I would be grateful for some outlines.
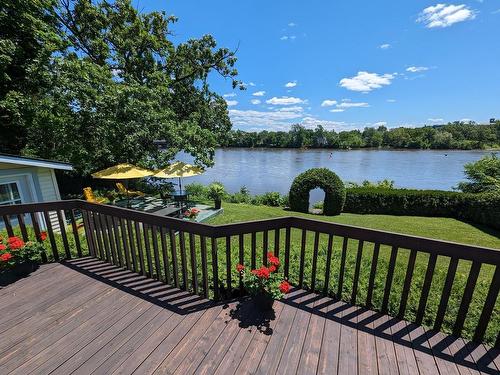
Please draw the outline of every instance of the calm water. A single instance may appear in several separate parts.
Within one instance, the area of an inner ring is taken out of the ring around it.
[[[463,164],[480,159],[488,151],[420,151],[352,150],[348,151],[279,149],[235,149],[217,149],[215,159],[215,166],[200,176],[184,179],[184,183],[198,182],[206,184],[216,180],[222,182],[230,192],[238,191],[244,184],[253,195],[271,191],[287,193],[294,178],[300,173],[310,168],[325,167],[334,171],[345,181],[361,182],[365,180],[376,181],[386,179],[394,180],[397,187],[424,189],[432,189],[451,190],[460,181],[464,179]],[[317,197],[311,196],[311,202]]]

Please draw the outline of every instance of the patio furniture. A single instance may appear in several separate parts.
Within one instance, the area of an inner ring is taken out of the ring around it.
[[[188,197],[189,197],[188,193],[184,190],[180,190],[172,193],[171,194],[172,197],[175,203],[176,202],[182,210],[182,208],[187,208],[188,206]]]
[[[83,190],[83,195],[85,200],[92,203],[103,203],[107,200],[104,198],[96,198],[91,187],[85,187]]]
[[[120,193],[124,195],[132,197],[135,196],[141,197],[145,196],[145,193],[138,191],[128,190],[121,182],[118,182],[117,181],[116,186],[118,189],[119,193]]]

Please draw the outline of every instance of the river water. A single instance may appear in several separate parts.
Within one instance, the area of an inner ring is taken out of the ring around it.
[[[276,191],[284,194],[288,192],[293,179],[299,174],[310,168],[327,167],[339,175],[343,181],[363,182],[363,180],[376,181],[385,179],[394,180],[396,187],[407,188],[450,190],[464,179],[463,168],[465,164],[479,159],[490,152],[481,150],[467,151],[433,150],[351,150],[347,151],[316,149],[310,150],[288,149],[260,149],[226,148],[217,150],[215,156],[215,166],[209,169],[202,175],[184,179],[183,183],[199,182],[205,184],[215,181],[221,181],[229,192],[235,192],[245,185],[253,195],[271,191]],[[310,197],[312,202],[317,198],[321,199],[317,193]],[[180,157],[189,162],[189,157]]]

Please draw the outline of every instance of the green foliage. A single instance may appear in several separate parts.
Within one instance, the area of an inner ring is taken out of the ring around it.
[[[35,241],[31,241],[25,242],[16,236],[3,239],[0,235],[0,272],[12,269],[16,266],[24,263],[33,262],[40,262],[41,260],[40,256],[44,249],[42,243]]]
[[[467,123],[457,122],[436,126],[426,126],[418,128],[401,128],[388,129],[382,125],[377,128],[366,127],[362,132],[358,130],[342,131],[338,133],[333,130],[327,131],[320,124],[314,129],[310,129],[298,124],[294,125],[289,132],[278,131],[246,132],[239,130],[231,131],[225,139],[224,146],[239,147],[305,148],[328,148],[339,149],[384,147],[389,148],[424,149],[473,149],[496,148],[500,147],[500,120],[495,124],[479,125],[472,122]]]
[[[208,188],[202,184],[200,183],[193,183],[185,185],[185,190],[188,194],[190,197],[190,199],[199,200],[203,200],[208,198]]]
[[[365,188],[353,188],[347,190],[346,203],[344,208],[346,212],[365,214],[380,214],[414,216],[447,217],[462,219],[500,229],[500,194],[494,193],[473,194],[444,191],[396,189]]]
[[[219,201],[223,199],[226,195],[227,194],[225,188],[223,184],[219,182],[212,182],[208,187],[207,197],[215,201]]]
[[[365,180],[360,184],[359,184],[355,182],[347,182],[346,185],[347,188],[359,188],[357,187],[374,188],[393,189],[394,187],[394,181],[392,180],[385,179],[380,181],[375,182],[371,182],[367,180]]]
[[[6,26],[11,31],[0,39],[0,87],[0,114],[6,114],[10,121],[2,122],[1,134],[13,134],[9,139],[1,138],[0,152],[20,153],[71,162],[77,174],[85,176],[94,171],[121,162],[127,162],[153,167],[166,165],[180,150],[195,156],[196,165],[212,166],[215,147],[231,128],[226,103],[223,97],[210,90],[209,79],[212,72],[230,80],[233,87],[243,88],[236,79],[235,54],[226,48],[217,48],[215,39],[210,35],[174,44],[171,38],[171,26],[177,19],[162,12],[141,13],[127,0],[90,2],[86,0],[34,1],[9,0],[0,13],[2,32]],[[160,151],[152,140],[165,140],[164,150]],[[15,87],[14,80],[24,85]],[[12,75],[19,70],[19,78]]]
[[[466,164],[464,168],[465,170],[466,178],[470,181],[466,182],[460,182],[457,187],[464,192],[475,193],[500,191],[500,159],[497,155],[492,153],[493,154],[485,156],[478,161]]]
[[[290,207],[293,211],[308,212],[309,206],[309,194],[312,189],[319,188],[325,190],[325,196],[323,214],[328,215],[337,215],[341,213],[344,205],[346,194],[345,188],[343,183],[335,173],[326,168],[313,168],[301,174],[295,178],[290,189],[289,198]]]
[[[258,197],[259,203],[265,205],[270,206],[277,207],[281,206],[282,201],[281,200],[281,196],[279,192],[267,192],[262,195]]]

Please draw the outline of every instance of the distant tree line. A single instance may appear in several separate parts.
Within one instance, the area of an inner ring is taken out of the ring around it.
[[[396,148],[419,149],[475,149],[496,148],[500,147],[500,121],[490,124],[482,125],[471,122],[466,123],[458,121],[444,125],[428,126],[416,128],[401,127],[390,129],[384,126],[375,127],[367,127],[362,131],[358,130],[344,131],[327,130],[319,124],[315,129],[309,129],[299,124],[293,125],[290,131],[273,131],[247,132],[239,130],[231,130],[220,146],[227,147],[258,147],[281,148],[324,148],[339,149],[362,148]]]

